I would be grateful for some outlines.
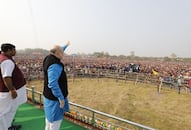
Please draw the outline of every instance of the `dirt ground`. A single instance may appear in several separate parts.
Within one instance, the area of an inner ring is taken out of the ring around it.
[[[179,95],[176,89],[171,89],[166,87],[162,89],[160,95],[157,91],[157,86],[139,83],[136,85],[132,82],[118,81],[111,79],[74,79],[76,80],[69,79],[68,83],[69,85],[69,101],[86,106],[112,115],[132,121],[138,123],[157,129],[164,130],[189,130],[191,127],[191,93],[187,93],[182,89]],[[35,90],[42,91],[43,81],[33,81],[27,86],[35,86]]]

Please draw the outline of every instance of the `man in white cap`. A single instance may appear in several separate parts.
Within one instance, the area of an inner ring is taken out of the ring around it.
[[[56,45],[50,50],[50,54],[47,56],[45,58],[43,62],[44,80],[44,88],[43,93],[44,97],[44,101],[45,121],[46,123],[45,130],[59,130],[61,125],[61,123],[64,117],[64,113],[65,111],[69,111],[68,94],[68,90],[67,77],[64,69],[64,65],[62,62],[64,51],[68,46],[69,45],[69,41],[64,47],[58,46],[60,45]]]

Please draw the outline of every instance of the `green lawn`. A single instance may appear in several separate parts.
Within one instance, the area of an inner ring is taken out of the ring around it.
[[[16,116],[14,124],[18,124],[22,125],[22,126],[21,130],[44,130],[45,128],[45,120],[44,113],[42,109],[35,107],[37,106],[35,106],[27,103],[22,105],[21,105],[18,110],[16,114]],[[77,125],[76,125],[69,121],[65,120],[63,120],[61,127],[61,129],[59,130],[83,130],[86,129],[81,127]]]

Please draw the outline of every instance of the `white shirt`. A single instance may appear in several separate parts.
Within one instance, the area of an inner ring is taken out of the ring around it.
[[[12,73],[14,69],[15,65],[13,61],[9,59],[5,60],[0,64],[1,72],[3,78],[6,77],[12,77]]]

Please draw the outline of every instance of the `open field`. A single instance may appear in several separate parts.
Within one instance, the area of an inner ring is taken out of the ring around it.
[[[191,93],[186,94],[184,90],[182,90],[180,96],[177,91],[178,90],[167,88],[163,88],[160,94],[157,93],[157,86],[145,84],[138,83],[135,87],[134,82],[117,81],[112,79],[100,79],[99,81],[96,79],[75,79],[75,81],[69,80],[69,101],[86,106],[106,113],[132,121],[161,130],[189,130],[191,127]],[[32,81],[29,86],[35,86],[35,90],[39,90],[42,91],[43,82],[37,81]]]

